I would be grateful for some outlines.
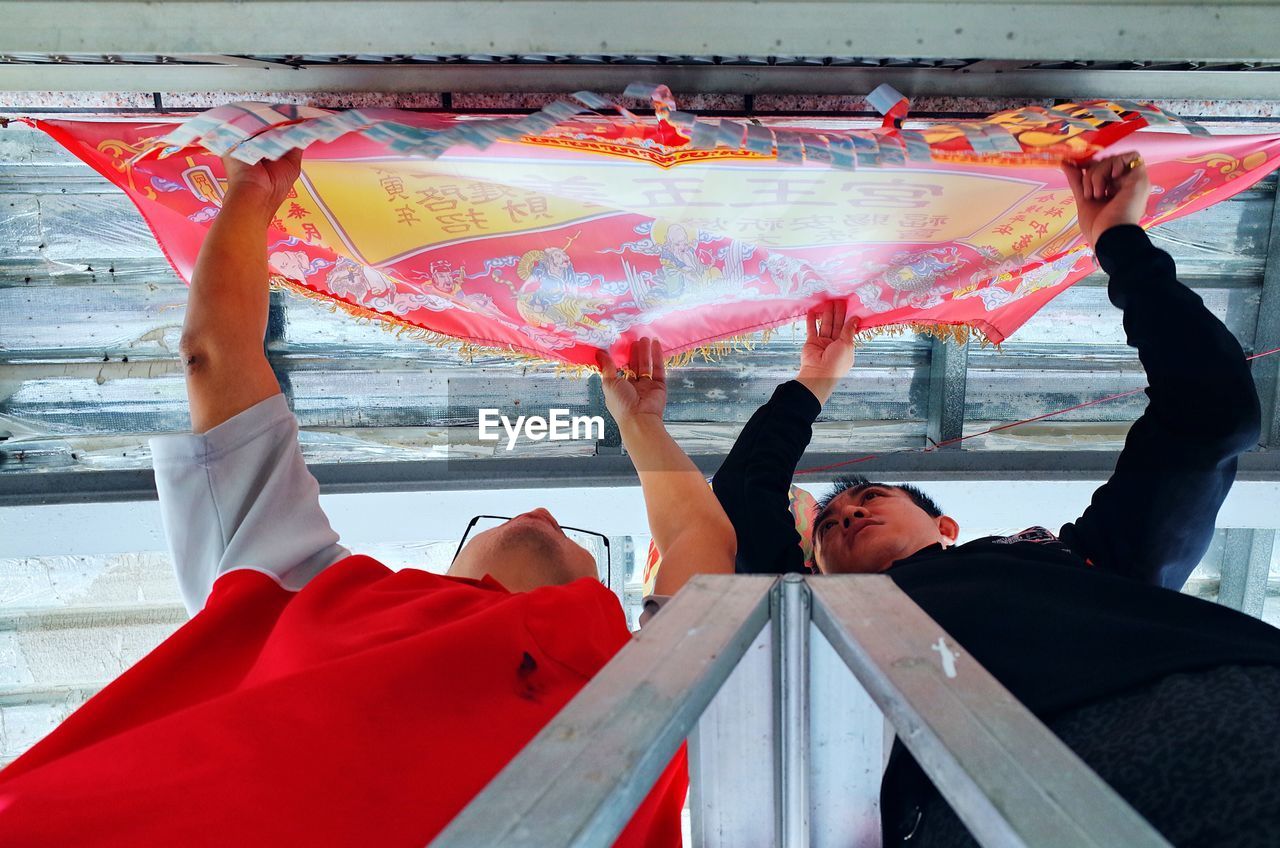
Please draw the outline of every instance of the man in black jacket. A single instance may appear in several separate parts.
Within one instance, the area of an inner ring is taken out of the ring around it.
[[[822,502],[814,526],[814,563],[804,563],[786,494],[821,407],[854,359],[842,304],[832,304],[811,317],[800,373],[751,418],[714,480],[715,492],[737,530],[739,573],[778,573],[815,568],[822,573],[885,573],[1175,845],[1275,845],[1280,819],[1280,632],[1254,618],[1178,592],[1211,541],[1216,515],[1234,479],[1238,455],[1256,444],[1261,424],[1258,399],[1242,349],[1234,337],[1175,276],[1174,262],[1137,227],[1151,191],[1141,159],[1130,153],[1067,169],[1084,233],[1110,279],[1108,290],[1148,376],[1148,408],[1131,429],[1111,478],[1097,489],[1085,513],[1055,534],[1043,528],[956,545],[959,526],[918,489],[852,478]],[[885,845],[973,845],[971,837],[900,745],[896,745],[881,789]]]

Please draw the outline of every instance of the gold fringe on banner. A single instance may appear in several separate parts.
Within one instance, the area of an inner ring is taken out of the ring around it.
[[[322,304],[335,313],[340,312],[394,334],[398,338],[405,337],[456,352],[469,363],[482,356],[496,356],[531,369],[554,367],[554,376],[577,380],[600,372],[596,365],[566,363],[510,346],[481,344],[445,335],[416,325],[398,318],[322,294],[282,275],[272,274],[270,278],[271,288],[288,292]],[[996,346],[982,331],[969,325],[932,323],[904,323],[870,328],[857,332],[851,341],[855,346],[886,336],[899,336],[907,332],[925,334],[958,344],[964,344],[972,338],[979,339],[983,347]],[[666,358],[665,366],[669,368],[686,367],[697,361],[715,363],[730,355],[751,351],[761,344],[765,344],[777,333],[777,328],[769,328],[756,333],[743,334],[700,345]]]
[[[713,363],[728,355],[754,350],[757,345],[765,343],[773,336],[776,330],[767,328],[759,333],[743,334],[701,345],[666,358],[665,365],[672,368],[677,368],[689,365],[699,358],[704,362]]]
[[[852,339],[852,343],[857,346],[885,336],[899,336],[908,332],[912,332],[937,338],[959,345],[964,344],[974,339],[978,340],[982,347],[995,347],[998,351],[1000,344],[990,340],[983,330],[969,325],[961,324],[927,323],[908,322],[904,323],[880,326],[859,331]]]
[[[510,361],[533,366],[554,365],[553,361],[510,346],[479,344],[445,335],[416,325],[393,316],[343,301],[315,291],[293,280],[274,273],[270,278],[270,284],[273,289],[287,291],[326,306],[331,312],[348,314],[361,322],[367,322],[400,338],[405,337],[430,344],[437,348],[453,350],[470,363],[478,356],[491,355],[500,356]]]

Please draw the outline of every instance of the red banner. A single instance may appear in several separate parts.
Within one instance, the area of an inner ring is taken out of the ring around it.
[[[1077,226],[1074,203],[1058,163],[1107,152],[1141,152],[1155,188],[1143,225],[1153,225],[1195,212],[1244,190],[1280,165],[1280,137],[1184,134],[1163,112],[1134,104],[1090,103],[1012,112],[923,129],[850,132],[694,120],[660,107],[657,119],[630,115],[578,117],[551,109],[519,120],[421,114],[388,109],[344,112],[255,104],[222,107],[182,123],[31,121],[116,184],[137,204],[178,273],[188,281],[206,230],[221,206],[224,178],[218,152],[253,158],[305,146],[302,177],[269,229],[269,261],[275,283],[349,311],[436,338],[574,365],[589,364],[600,346],[623,362],[632,339],[655,335],[672,355],[717,349],[724,341],[790,322],[824,300],[844,298],[864,337],[898,327],[977,336],[999,344],[1061,291],[1096,268]]]

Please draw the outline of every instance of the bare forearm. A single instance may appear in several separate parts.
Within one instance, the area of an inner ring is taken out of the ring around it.
[[[263,349],[269,302],[266,232],[274,208],[256,192],[231,190],[200,252],[191,285],[181,344],[193,430],[201,434],[278,392],[280,387]]]
[[[734,530],[700,471],[667,432],[661,421],[645,417],[621,424],[623,441],[639,475],[644,495],[650,530],[663,559],[656,590],[658,594],[672,594],[696,573],[733,573],[736,542]]]
[[[260,351],[267,324],[269,296],[269,281],[266,255],[267,228],[273,212],[259,193],[233,190],[228,195],[200,251],[192,279],[183,331],[185,341],[212,350]]]

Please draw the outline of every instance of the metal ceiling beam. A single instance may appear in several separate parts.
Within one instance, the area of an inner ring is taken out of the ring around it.
[[[788,94],[841,95],[869,92],[882,83],[891,85],[910,97],[963,96],[1071,99],[1080,98],[1195,99],[1216,100],[1280,100],[1280,71],[1034,70],[970,72],[946,68],[899,68],[889,67],[606,64],[531,65],[527,64],[353,64],[259,67],[175,65],[0,63],[0,91],[289,92],[445,92],[468,93],[620,91],[633,81],[664,83],[675,91],[714,94]]]
[[[635,486],[636,478],[629,456],[596,456],[434,461],[316,463],[309,466],[324,494],[384,492],[508,489],[515,483],[524,488]],[[799,482],[821,483],[842,472],[855,472],[882,477],[950,481],[1102,481],[1110,475],[1119,454],[1113,451],[1011,451],[952,451],[892,453],[802,477]],[[154,476],[150,470],[103,471],[0,474],[0,507],[52,504],[155,500]],[[1258,452],[1239,457],[1239,482],[1280,482],[1280,452]],[[801,461],[800,469],[821,468],[858,458],[847,454],[809,453]],[[724,455],[694,456],[697,467],[709,476],[721,465]]]
[[[947,342],[935,336],[931,343],[931,355],[929,391],[929,403],[927,416],[926,435],[931,444],[936,445],[961,437],[963,433],[967,379],[968,343]],[[943,449],[959,449],[961,444],[957,443]]]
[[[1031,2],[849,2],[845,0],[651,0],[642,4],[629,0],[470,0],[378,0],[371,2],[272,0],[172,0],[159,5],[149,0],[3,0],[0,4],[0,52],[210,54],[312,53],[498,54],[563,53],[970,57],[998,60],[1145,58],[1167,60],[1274,60],[1280,56],[1275,4],[1238,0],[1200,5],[1188,2],[1117,2],[1038,0]]]
[[[1275,538],[1275,530],[1247,529],[1226,529],[1225,534],[1224,551],[1218,602],[1258,618],[1262,617]]]

